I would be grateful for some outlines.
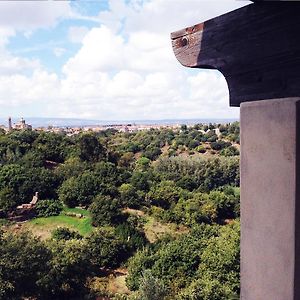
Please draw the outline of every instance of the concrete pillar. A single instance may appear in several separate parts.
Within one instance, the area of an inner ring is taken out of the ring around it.
[[[299,179],[300,171],[299,165],[300,157],[299,145],[300,135],[300,98],[280,99],[241,103],[241,300],[295,300],[300,299],[299,289],[300,285],[300,223],[300,201],[299,197],[300,183]]]

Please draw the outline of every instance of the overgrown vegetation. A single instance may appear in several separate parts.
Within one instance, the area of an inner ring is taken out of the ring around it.
[[[18,299],[25,297],[40,299],[95,299],[100,296],[109,299],[173,299],[232,299],[239,296],[239,123],[226,124],[200,124],[190,127],[184,125],[176,130],[166,129],[143,131],[132,133],[119,133],[111,129],[98,133],[89,132],[70,137],[63,134],[29,131],[0,132],[0,213],[4,221],[19,211],[15,208],[22,203],[29,203],[35,192],[39,192],[39,201],[34,209],[35,217],[23,224],[21,229],[16,230],[5,221],[0,237],[0,299]],[[119,294],[108,286],[110,275],[118,272],[126,276],[127,292]],[[31,230],[35,237],[26,231]]]

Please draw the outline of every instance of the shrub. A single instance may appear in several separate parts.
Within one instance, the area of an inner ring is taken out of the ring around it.
[[[86,242],[87,240],[88,250],[87,254],[92,264],[99,267],[112,268],[118,267],[123,262],[127,259],[128,255],[128,249],[126,244],[116,235],[114,230],[102,228],[94,231],[91,235],[87,237]]]
[[[139,201],[139,197],[137,193],[137,189],[131,184],[127,183],[123,183],[119,188],[120,198],[124,207],[137,208],[139,208],[140,204]]]
[[[1,210],[5,213],[6,213],[13,209],[16,205],[16,199],[14,193],[15,192],[11,189],[12,188],[6,187],[0,190],[0,210]]]
[[[213,150],[217,150],[218,151],[223,149],[231,145],[231,143],[223,141],[224,140],[218,140],[220,141],[213,142],[211,143],[211,147]]]
[[[63,208],[61,202],[60,202],[56,200],[41,200],[37,202],[36,208],[37,216],[40,217],[46,217],[59,215]]]
[[[152,275],[150,270],[145,270],[143,273],[143,277],[141,278],[140,285],[138,293],[139,293],[140,300],[164,300],[167,295],[167,289],[162,280]]]
[[[232,156],[239,155],[239,151],[236,147],[232,146],[229,147],[221,150],[220,155],[227,156]]]
[[[109,196],[98,195],[94,200],[90,207],[90,209],[92,217],[93,225],[96,226],[100,226],[111,225],[116,224],[120,222],[122,218],[122,215],[120,201],[116,199],[113,199]]]
[[[120,237],[120,239],[128,245],[129,249],[133,252],[139,249],[141,249],[146,245],[148,241],[143,231],[136,228],[127,223],[123,223],[119,225],[118,225],[115,230],[116,234]]]
[[[205,147],[201,145],[198,146],[198,148],[197,146],[195,150],[199,152],[200,153],[205,153],[206,151]]]
[[[77,239],[81,239],[82,237],[78,232],[70,230],[69,228],[65,227],[61,227],[56,229],[52,232],[52,238],[58,240],[64,240]]]

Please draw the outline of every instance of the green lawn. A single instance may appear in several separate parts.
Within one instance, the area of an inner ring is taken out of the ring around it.
[[[65,207],[62,212],[59,216],[55,216],[44,218],[46,217],[32,219],[24,224],[24,227],[32,231],[36,235],[46,239],[50,237],[53,230],[59,227],[67,227],[72,230],[74,230],[85,236],[92,232],[93,228],[91,222],[91,217],[89,211],[79,208],[67,208]],[[81,214],[85,217],[81,218],[73,216],[68,216],[63,213],[72,213]]]

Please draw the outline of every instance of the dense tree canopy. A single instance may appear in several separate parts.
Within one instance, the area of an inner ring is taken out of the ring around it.
[[[95,299],[100,296],[106,299],[206,300],[233,299],[239,294],[239,123],[225,124],[196,124],[192,126],[183,125],[173,129],[168,128],[124,133],[109,129],[98,133],[87,132],[72,136],[61,133],[41,132],[27,130],[6,132],[0,131],[0,216],[4,231],[0,235],[0,299],[21,299],[25,297],[37,299]],[[66,209],[73,211],[72,220],[51,232],[45,242],[14,226],[9,220],[18,214],[17,206],[29,202],[37,191],[40,199],[33,211],[37,220],[57,218],[64,219]],[[112,279],[118,268],[129,272],[126,280],[130,295],[117,295],[106,290],[99,282]],[[84,224],[89,217],[91,230],[89,234],[80,234],[71,226],[78,218]],[[76,214],[81,210],[85,211],[86,215]]]

